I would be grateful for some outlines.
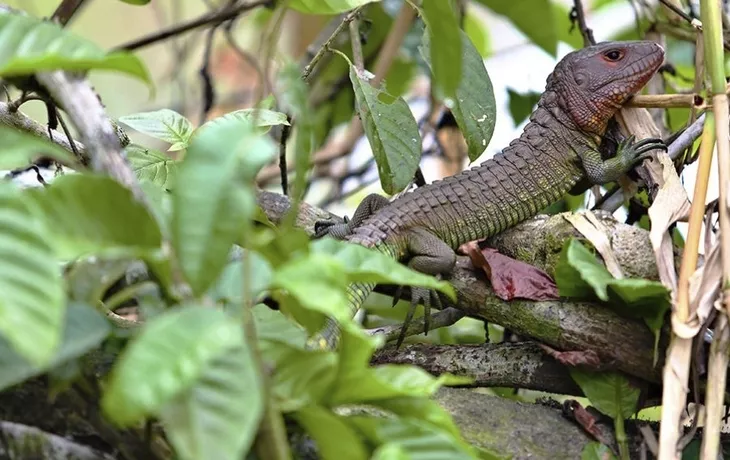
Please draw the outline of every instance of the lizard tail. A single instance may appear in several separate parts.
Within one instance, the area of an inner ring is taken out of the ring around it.
[[[333,350],[338,347],[340,336],[340,328],[336,321],[327,317],[324,327],[307,341],[306,346],[307,349]],[[370,293],[374,290],[376,283],[355,283],[348,286],[347,292],[348,302],[348,313],[353,317],[364,303]],[[396,252],[389,244],[382,244],[373,248],[393,258],[396,258]]]

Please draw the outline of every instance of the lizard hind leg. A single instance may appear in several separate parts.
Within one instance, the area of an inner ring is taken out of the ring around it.
[[[365,197],[356,209],[351,220],[345,219],[345,223],[336,223],[332,221],[316,221],[314,227],[315,233],[314,238],[320,238],[326,236],[330,236],[339,240],[345,239],[357,227],[373,214],[390,203],[387,197],[373,193]]]
[[[422,273],[433,275],[440,279],[445,275],[451,275],[456,261],[456,254],[452,248],[427,229],[421,227],[417,227],[408,231],[406,236],[408,256],[409,255],[407,266]],[[423,287],[413,286],[411,290],[411,303],[395,346],[399,348],[405,338],[408,328],[418,304],[423,302],[424,308],[424,334],[427,334],[430,326],[430,310],[432,305],[439,309],[441,308],[441,301],[437,292]],[[394,297],[394,306],[398,301],[403,289],[399,288]]]

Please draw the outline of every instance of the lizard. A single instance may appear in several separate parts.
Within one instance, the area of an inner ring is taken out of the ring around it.
[[[377,250],[420,272],[442,278],[450,274],[456,262],[456,249],[464,243],[493,236],[532,217],[568,193],[581,193],[591,185],[601,185],[613,182],[649,157],[654,149],[667,149],[662,139],[650,138],[637,141],[631,136],[620,141],[612,157],[605,159],[600,145],[614,116],[627,101],[644,86],[664,61],[664,49],[652,41],[602,42],[573,51],[561,59],[547,79],[546,86],[522,133],[498,154],[478,165],[459,173],[417,188],[390,201],[384,195],[370,194],[360,203],[350,220],[343,223],[320,221],[315,224],[315,238],[328,236]],[[435,292],[423,287],[412,287],[410,308],[397,343],[399,347],[417,305],[423,302],[426,322],[423,330],[427,333],[431,302],[440,307],[440,300]],[[328,317],[325,327],[308,340],[308,348],[331,349],[338,345],[339,330],[336,322]],[[355,283],[348,286],[349,312],[354,315],[374,288],[375,283]],[[394,305],[400,297],[400,287],[394,298]]]

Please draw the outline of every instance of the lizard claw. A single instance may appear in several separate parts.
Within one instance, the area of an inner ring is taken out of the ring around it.
[[[620,142],[618,151],[620,155],[622,155],[626,164],[632,166],[652,157],[651,152],[658,149],[667,151],[667,146],[660,138],[646,138],[639,141],[635,141],[635,136],[632,135]]]
[[[327,236],[331,236],[336,239],[342,239],[350,233],[349,220],[347,216],[343,217],[344,223],[337,223],[333,221],[321,220],[314,223],[314,239],[318,239]]]
[[[420,302],[424,304],[424,335],[430,331],[431,309],[432,305],[438,309],[442,309],[442,302],[437,292],[423,287],[411,287],[411,299],[410,306],[405,319],[396,343],[396,348],[399,348],[407,335],[408,327],[411,322],[417,306]],[[399,286],[394,297],[394,301],[393,306],[399,300],[403,288]],[[441,277],[437,275],[438,279]]]

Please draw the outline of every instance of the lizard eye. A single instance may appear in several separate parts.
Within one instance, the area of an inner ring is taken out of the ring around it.
[[[615,49],[607,51],[603,55],[604,59],[610,62],[615,62],[620,60],[624,55],[622,51]]]

